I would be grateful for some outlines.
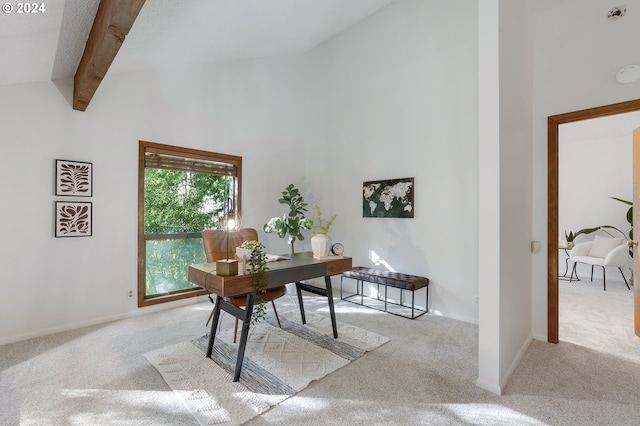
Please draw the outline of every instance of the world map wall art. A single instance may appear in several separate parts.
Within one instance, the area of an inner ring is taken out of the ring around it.
[[[394,179],[363,182],[363,217],[400,218],[414,218],[414,178],[401,178],[399,179]]]

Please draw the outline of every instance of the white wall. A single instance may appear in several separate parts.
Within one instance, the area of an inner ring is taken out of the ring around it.
[[[480,309],[479,340],[479,369],[478,386],[500,394],[532,339],[531,310],[531,193],[532,172],[529,158],[532,150],[531,127],[531,108],[532,90],[531,67],[532,58],[531,23],[526,3],[497,0],[484,0],[479,2],[479,44],[480,48],[479,79],[480,152],[479,157],[480,204],[479,215],[480,239],[479,256],[480,270],[479,279]]]
[[[1,134],[6,146],[0,165],[6,206],[2,231],[1,273],[0,313],[11,320],[0,323],[0,343],[144,312],[158,307],[139,310],[126,294],[136,288],[137,162],[139,139],[243,156],[243,224],[259,228],[270,217],[284,212],[276,200],[287,183],[296,183],[311,203],[320,202],[326,215],[339,214],[331,236],[343,243],[356,264],[370,265],[369,250],[374,250],[398,271],[426,275],[432,280],[431,305],[435,312],[473,322],[477,321],[475,298],[477,291],[477,146],[477,70],[476,13],[472,1],[439,2],[401,1],[307,55],[201,66],[196,68],[108,75],[85,113],[73,111],[69,103],[71,80],[0,87]],[[94,162],[94,236],[87,238],[53,238],[53,162],[56,158]],[[410,220],[361,218],[361,184],[366,180],[412,176],[416,181],[416,218]],[[274,235],[261,235],[272,251],[287,251],[289,247]],[[307,240],[296,249],[307,248]]]
[[[72,111],[68,103],[71,81],[1,87],[2,139],[11,141],[1,169],[6,184],[12,176],[21,176],[20,184],[6,186],[5,197],[20,208],[8,209],[2,239],[13,242],[2,247],[3,294],[0,309],[14,320],[0,325],[0,341],[16,339],[139,312],[125,294],[136,286],[137,145],[140,139],[244,156],[244,224],[260,228],[266,218],[283,212],[276,200],[285,184],[296,183],[312,203],[319,202],[327,214],[339,214],[332,236],[344,243],[356,264],[370,264],[369,251],[374,250],[396,269],[432,278],[431,305],[437,313],[475,322],[477,205],[476,190],[476,78],[475,12],[465,1],[447,2],[446,10],[422,1],[403,1],[305,56],[213,65],[195,69],[111,75],[103,83],[86,113]],[[52,165],[55,158],[94,162],[94,236],[89,238],[52,239]],[[362,181],[407,176],[416,177],[416,218],[411,220],[363,219],[360,209]],[[262,235],[273,251],[289,250],[278,237]],[[440,33],[449,34],[448,48],[442,49]],[[465,268],[455,266],[464,258]]]
[[[138,140],[145,140],[243,156],[244,225],[260,228],[269,216],[279,214],[281,209],[276,200],[287,183],[304,177],[304,162],[294,160],[304,157],[304,147],[297,133],[296,107],[300,85],[299,58],[280,58],[201,67],[196,69],[111,75],[103,82],[86,112],[73,111],[58,87],[70,94],[71,82],[25,84],[0,87],[1,138],[4,146],[0,164],[4,208],[0,255],[0,309],[3,319],[0,323],[0,343],[116,318],[157,308],[138,309],[134,300],[126,297],[128,290],[136,289],[137,249],[137,172]],[[53,189],[53,166],[55,158],[94,162],[93,237],[53,238],[53,231]]]
[[[627,17],[615,22],[606,21],[606,14],[611,5],[604,5],[600,0],[530,0],[534,21],[534,48],[533,79],[534,83],[533,124],[533,239],[546,241],[547,229],[547,117],[553,115],[640,98],[640,82],[624,85],[616,82],[615,74],[621,67],[638,61],[636,42],[640,36],[637,14],[629,13]],[[547,259],[546,244],[542,244],[543,251],[533,258],[532,284],[534,337],[547,340]],[[575,8],[587,11],[586,18],[570,19]],[[630,10],[640,10],[640,0],[625,1]],[[619,37],[624,29],[626,36]],[[629,31],[637,35],[629,37]]]
[[[314,130],[307,139],[307,168],[311,192],[327,214],[337,213],[338,217],[330,233],[334,240],[343,242],[347,255],[353,256],[354,265],[374,266],[369,254],[374,251],[395,270],[430,277],[430,305],[435,313],[472,322],[477,322],[477,192],[477,10],[473,1],[432,1],[408,0],[396,2],[362,23],[316,49],[310,54],[309,71],[312,76],[307,111]],[[415,177],[415,219],[362,218],[362,184],[365,180]]]
[[[532,47],[532,21],[526,2],[515,2],[508,0],[500,0],[500,212],[501,270],[500,293],[500,383],[503,388],[532,340],[531,299],[531,227],[532,219],[531,208],[532,166],[530,161],[532,149],[532,66],[533,62]]]
[[[499,32],[500,14],[499,0],[479,0],[478,5],[478,27],[479,63],[478,77],[479,85],[479,171],[478,175],[479,193],[478,233],[482,249],[478,250],[479,310],[479,370],[476,385],[496,393],[501,393],[500,380],[500,321],[501,251],[500,166],[500,36]]]

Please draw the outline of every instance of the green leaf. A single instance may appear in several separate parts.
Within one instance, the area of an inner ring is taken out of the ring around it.
[[[270,219],[262,228],[268,233],[276,231],[279,237],[283,238],[288,235],[288,240],[292,247],[296,239],[304,240],[304,237],[301,232],[302,229],[310,229],[311,225],[307,225],[307,220],[304,216],[304,212],[307,211],[307,204],[297,188],[293,184],[289,184],[282,193],[282,197],[278,199],[278,202],[289,206],[289,212],[280,217]]]
[[[626,204],[632,206],[633,204],[633,202],[629,201],[614,197],[610,197],[610,198]]]

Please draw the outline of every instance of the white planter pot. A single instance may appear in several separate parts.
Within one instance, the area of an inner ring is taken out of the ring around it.
[[[311,237],[311,245],[314,257],[319,258],[326,257],[329,255],[331,246],[331,239],[326,235],[318,234]]]
[[[236,256],[239,260],[243,260],[245,261],[251,257],[251,250],[249,249],[245,249],[237,246],[236,251]]]

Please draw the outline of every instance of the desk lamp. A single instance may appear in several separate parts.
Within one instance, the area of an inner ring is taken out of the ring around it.
[[[223,276],[232,276],[238,274],[238,261],[235,259],[229,259],[229,255],[230,233],[240,230],[241,226],[241,219],[239,214],[234,211],[229,211],[222,220],[222,228],[226,233],[226,259],[217,261],[216,264],[216,274]]]

